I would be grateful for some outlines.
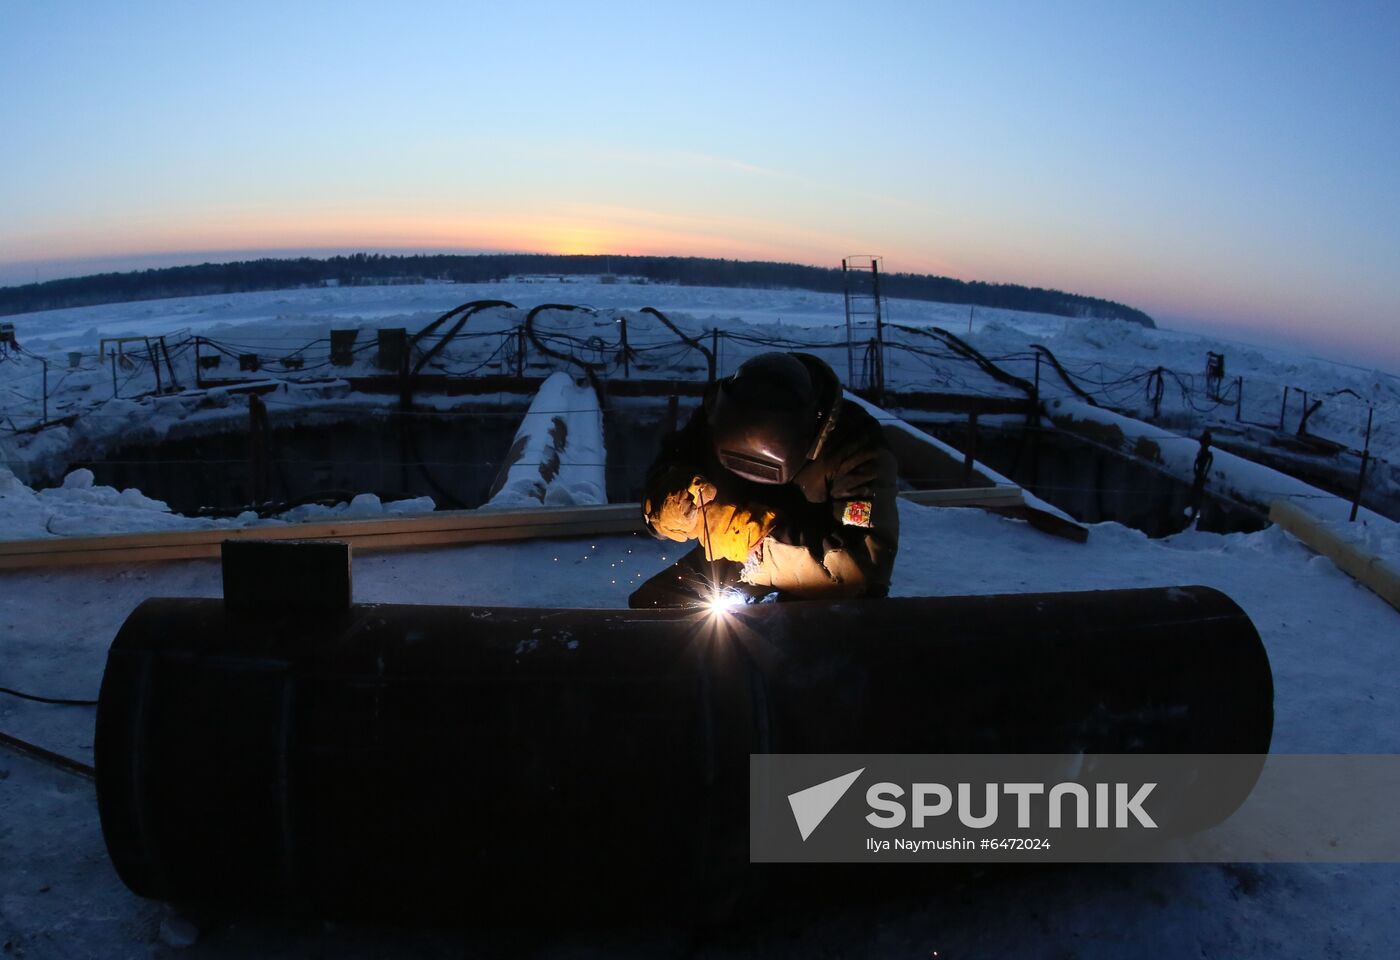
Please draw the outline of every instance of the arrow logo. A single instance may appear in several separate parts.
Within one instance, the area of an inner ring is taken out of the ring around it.
[[[787,797],[802,838],[804,842],[820,824],[863,772],[865,767],[791,794]]]

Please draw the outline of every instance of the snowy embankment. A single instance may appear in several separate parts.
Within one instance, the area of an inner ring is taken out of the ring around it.
[[[1359,549],[1384,559],[1393,566],[1400,563],[1400,525],[1366,508],[1358,508],[1356,522],[1350,522],[1351,504],[1345,499],[1224,450],[1212,447],[1206,490],[1261,509],[1266,515],[1274,500],[1288,500],[1345,539],[1355,542]],[[1174,435],[1151,425],[1077,400],[1055,399],[1046,402],[1046,413],[1058,424],[1082,429],[1089,424],[1092,435],[1126,453],[1154,463],[1166,472],[1190,484],[1201,443],[1196,439]]]
[[[49,357],[49,416],[69,418],[39,431],[0,435],[0,453],[17,477],[34,486],[65,475],[68,463],[99,460],[118,446],[219,431],[246,430],[247,400],[226,387],[190,390],[197,368],[194,347],[177,348],[163,370],[167,388],[172,372],[184,391],[154,397],[156,371],[138,361],[130,368],[93,356],[101,336],[209,336],[225,353],[206,345],[202,356],[222,362],[204,375],[276,386],[266,405],[278,425],[358,415],[367,406],[391,404],[390,397],[355,393],[343,377],[383,375],[375,362],[375,328],[422,329],[441,311],[471,298],[502,298],[521,308],[484,310],[441,351],[426,373],[513,372],[516,330],[529,306],[542,301],[592,303],[595,312],[544,312],[536,324],[548,336],[570,338],[588,358],[616,363],[615,347],[624,322],[634,351],[632,376],[694,378],[699,355],[637,307],[656,303],[690,336],[705,337],[711,329],[736,335],[717,340],[721,375],[755,352],[813,342],[841,343],[843,315],[840,295],[792,291],[605,284],[581,278],[561,283],[445,284],[268,292],[129,303],[26,315],[18,320],[25,351],[0,368],[0,403],[12,426],[37,422],[43,379],[38,357]],[[1098,389],[1160,364],[1170,369],[1200,369],[1207,349],[1229,350],[1229,373],[1245,376],[1244,418],[1277,417],[1282,385],[1291,384],[1321,396],[1343,387],[1351,393],[1326,399],[1309,423],[1359,447],[1358,397],[1377,406],[1372,450],[1384,457],[1400,447],[1400,383],[1389,377],[1261,349],[1115,321],[1085,320],[912,301],[888,301],[887,319],[914,327],[946,326],[989,355],[1000,367],[1029,380],[1036,375],[1031,343],[1046,343],[1102,401],[1134,410],[1150,409],[1138,379]],[[892,329],[885,370],[890,387],[1016,396],[1016,392],[922,336]],[[1171,386],[1161,398],[1163,422],[1180,421],[1174,428],[1152,426],[1081,404],[1043,363],[1039,385],[1049,405],[1150,435],[1171,470],[1189,482],[1197,441],[1169,435],[1205,417],[1192,406],[1200,400]],[[585,461],[583,432],[570,424],[572,462],[541,492],[538,477],[510,476],[499,494],[501,504],[599,502],[600,478],[573,479]],[[1318,491],[1217,449],[1215,471],[1240,489],[1291,491],[1313,500],[1324,519],[1343,508],[1318,497]],[[329,330],[360,330],[350,367],[330,364]],[[564,365],[527,347],[526,374],[547,375]],[[450,409],[456,398],[420,392],[413,401],[424,408]],[[165,529],[182,523],[155,510],[136,529]],[[816,350],[846,375],[845,344]],[[236,354],[259,356],[261,372],[241,374]],[[1371,484],[1385,485],[1389,465],[1372,460]],[[533,454],[517,458],[525,474],[542,460]],[[78,367],[66,370],[65,350],[79,354]],[[124,529],[121,525],[98,524],[85,533]],[[77,521],[53,527],[79,533]],[[529,435],[547,440],[549,424]],[[1208,408],[1233,417],[1233,406]],[[141,492],[125,491],[131,507]],[[934,352],[911,353],[898,343]],[[373,505],[362,499],[356,516]]]
[[[547,334],[571,335],[596,346],[581,350],[587,360],[615,362],[624,318],[633,350],[632,376],[703,377],[703,362],[655,319],[637,312],[646,304],[660,308],[689,336],[707,339],[713,329],[748,339],[719,338],[719,373],[730,373],[746,356],[777,346],[830,342],[814,350],[847,377],[843,300],[841,294],[607,283],[583,277],[556,283],[423,284],[406,286],[294,290],[179,298],[33,313],[14,318],[24,351],[0,366],[0,422],[18,430],[42,420],[46,360],[49,420],[91,413],[116,394],[126,399],[156,389],[156,373],[139,359],[145,344],[127,345],[138,360],[125,366],[97,353],[102,337],[166,337],[169,351],[160,382],[189,388],[197,373],[191,336],[209,337],[202,356],[221,365],[202,372],[205,377],[298,379],[375,375],[376,329],[421,330],[442,312],[470,299],[504,299],[520,307],[479,312],[424,373],[513,372],[511,335],[531,306],[546,302],[591,304],[596,312],[544,313],[537,324]],[[886,300],[885,321],[914,328],[943,327],[962,337],[1008,372],[1030,381],[1037,377],[1033,343],[1045,344],[1097,401],[1140,417],[1152,414],[1156,368],[1168,370],[1157,404],[1161,422],[1186,431],[1211,419],[1235,420],[1234,379],[1243,377],[1240,426],[1275,424],[1282,434],[1296,432],[1307,400],[1309,432],[1361,449],[1369,410],[1374,407],[1372,446],[1374,484],[1389,484],[1400,461],[1400,377],[1209,336],[1145,328],[1135,324],[905,300]],[[927,337],[892,327],[887,330],[886,379],[891,388],[1017,395]],[[331,329],[358,331],[349,367],[332,365],[328,337]],[[3,457],[33,460],[61,445],[17,434]],[[1204,374],[1207,351],[1227,357],[1222,397],[1207,397]],[[1038,377],[1043,398],[1073,395],[1044,362]],[[527,346],[526,374],[546,374],[551,366]],[[260,373],[240,372],[243,356],[259,357]]]
[[[266,519],[251,510],[232,518],[190,517],[172,512],[166,503],[147,497],[134,487],[123,490],[95,484],[93,472],[84,468],[69,472],[61,486],[35,490],[26,485],[5,468],[0,466],[0,540],[20,540],[67,536],[86,536],[180,530],[230,529],[324,520],[372,519],[377,517],[419,514],[435,509],[431,498],[424,497],[384,503],[374,493],[361,493],[348,502],[333,505],[305,504]]]
[[[1200,440],[1172,434],[1138,420],[1075,400],[1055,399],[1046,402],[1047,413],[1057,422],[1099,425],[1107,429],[1102,434],[1117,440],[1122,451],[1156,463],[1174,476],[1187,482],[1193,480],[1195,460],[1200,450]],[[1310,512],[1325,520],[1346,520],[1351,506],[1346,500],[1274,470],[1212,446],[1212,459],[1206,489],[1267,509],[1272,500],[1284,498],[1307,501]],[[1390,524],[1387,519],[1363,507],[1358,514],[1358,520]]]
[[[602,413],[596,392],[589,386],[577,384],[569,374],[559,371],[550,375],[540,387],[520,425],[486,508],[561,506],[607,503]]]

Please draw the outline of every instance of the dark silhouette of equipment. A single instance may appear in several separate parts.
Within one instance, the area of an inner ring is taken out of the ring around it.
[[[1272,680],[1265,650],[1247,616],[1226,596],[1205,587],[755,605],[733,613],[351,604],[348,547],[340,543],[225,543],[223,599],[149,599],[132,612],[112,645],[101,690],[95,744],[99,809],[109,853],[122,880],[140,896],[238,909],[398,921],[474,922],[503,915],[549,917],[650,909],[691,912],[748,888],[762,870],[747,863],[750,753],[1266,753],[1272,730]]]

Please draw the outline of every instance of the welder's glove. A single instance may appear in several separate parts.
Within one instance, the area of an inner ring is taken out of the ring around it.
[[[770,537],[762,541],[749,557],[740,577],[742,582],[756,586],[772,588],[786,595],[801,599],[825,598],[834,599],[861,595],[864,589],[864,576],[845,549],[830,550],[819,560],[807,548],[777,541]]]
[[[644,506],[648,523],[657,534],[673,541],[682,542],[700,538],[703,518],[702,508],[716,497],[716,488],[699,475],[673,475],[662,482],[677,489],[662,492],[658,499],[649,498]]]
[[[715,500],[717,493],[716,487],[699,475],[695,475],[691,480],[687,491],[694,503],[701,507]]]
[[[740,563],[746,562],[752,552],[771,530],[774,522],[774,515],[768,511],[755,512],[738,506],[706,501],[706,506],[697,509],[701,514],[699,538],[708,560],[723,558]]]
[[[648,500],[645,506],[648,524],[660,536],[679,543],[698,538],[701,513],[687,489],[669,492],[658,502]]]

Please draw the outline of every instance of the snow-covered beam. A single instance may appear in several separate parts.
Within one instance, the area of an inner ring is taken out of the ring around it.
[[[1046,412],[1055,426],[1111,450],[1137,459],[1189,484],[1194,480],[1194,465],[1201,446],[1199,439],[1177,435],[1156,426],[1069,398],[1046,401]],[[1221,495],[1266,513],[1277,499],[1292,499],[1307,503],[1309,512],[1324,520],[1345,520],[1350,511],[1350,502],[1295,478],[1212,445],[1212,459],[1205,486],[1206,492]],[[1362,507],[1358,514],[1360,520],[1389,522],[1381,515]]]
[[[1371,524],[1355,525],[1342,521],[1324,522],[1295,503],[1283,499],[1273,502],[1270,511],[1270,520],[1282,527],[1309,547],[1331,560],[1340,569],[1367,587],[1393,607],[1400,611],[1400,570],[1386,559],[1368,549],[1360,535],[1375,527]],[[1383,521],[1393,531],[1397,526],[1389,521]]]
[[[603,504],[607,502],[602,414],[596,394],[590,386],[579,386],[568,373],[557,371],[544,381],[524,417],[487,503],[486,508]]]

